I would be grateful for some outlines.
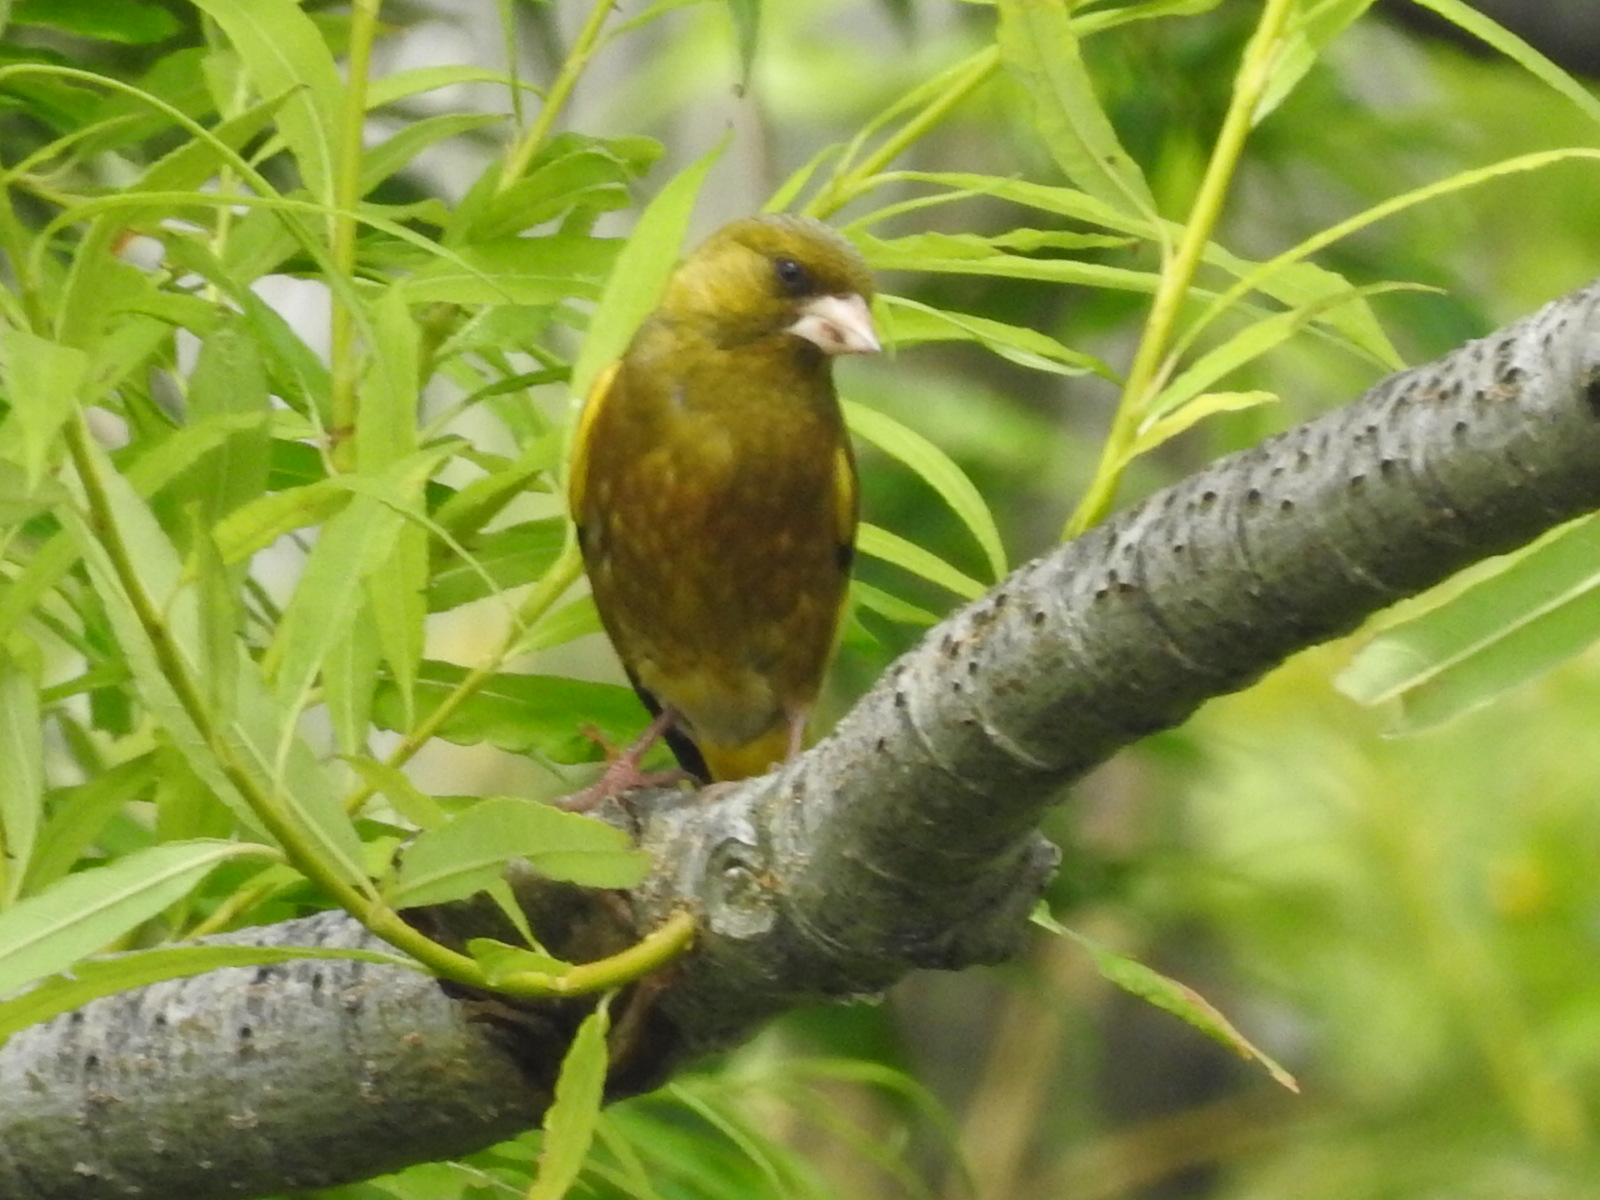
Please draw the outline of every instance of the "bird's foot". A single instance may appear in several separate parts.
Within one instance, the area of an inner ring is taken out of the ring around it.
[[[642,788],[654,788],[674,786],[685,781],[693,781],[694,777],[684,770],[642,771],[634,761],[622,756],[609,762],[597,781],[581,790],[556,801],[557,807],[574,812],[589,812],[605,800]]]
[[[684,781],[693,781],[693,776],[682,769],[644,772],[639,765],[642,756],[660,735],[660,730],[653,721],[651,728],[630,746],[620,750],[592,725],[585,726],[581,733],[601,746],[608,760],[599,778],[586,788],[555,801],[556,806],[567,811],[583,813],[590,811],[605,800],[640,788],[673,786]]]

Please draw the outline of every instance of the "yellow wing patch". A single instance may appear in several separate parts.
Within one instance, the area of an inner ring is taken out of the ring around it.
[[[574,520],[580,520],[584,508],[588,477],[588,451],[596,419],[609,397],[611,388],[621,365],[620,359],[601,371],[591,388],[580,413],[573,440],[568,469],[568,487],[569,513]]]
[[[842,561],[848,564],[853,556],[859,509],[858,484],[852,453],[848,440],[843,440],[836,450],[834,465],[834,501],[835,529]]]

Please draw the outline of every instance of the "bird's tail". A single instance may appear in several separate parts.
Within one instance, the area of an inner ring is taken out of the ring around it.
[[[704,741],[695,746],[695,750],[709,770],[711,778],[716,781],[733,781],[761,775],[787,759],[790,747],[790,731],[787,723],[781,722],[766,733],[751,741],[733,745],[720,745]]]

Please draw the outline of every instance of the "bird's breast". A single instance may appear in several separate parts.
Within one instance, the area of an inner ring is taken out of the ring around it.
[[[753,360],[742,373],[719,359],[717,371],[650,373],[642,356],[628,364],[592,429],[580,529],[597,606],[619,654],[639,684],[681,715],[696,734],[732,744],[759,735],[814,699],[831,647],[846,583],[846,544],[854,503],[842,417],[825,373],[787,377],[769,361]]]

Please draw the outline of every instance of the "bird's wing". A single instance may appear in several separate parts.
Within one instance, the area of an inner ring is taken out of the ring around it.
[[[838,557],[841,570],[847,572],[852,565],[859,514],[858,481],[850,443],[847,433],[835,452],[834,473],[834,510]]]
[[[592,385],[582,408],[574,437],[568,477],[569,511],[573,519],[581,524],[584,511],[588,477],[589,444],[597,417],[608,401],[621,364],[620,359],[603,370]]]

